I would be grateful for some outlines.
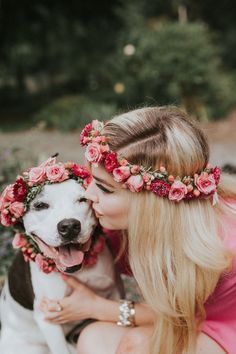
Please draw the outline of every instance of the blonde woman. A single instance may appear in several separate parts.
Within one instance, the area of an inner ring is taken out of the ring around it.
[[[105,124],[95,121],[85,127],[81,136],[81,144],[87,147],[85,155],[91,166],[91,170],[94,178],[86,192],[86,197],[91,200],[96,214],[102,226],[112,230],[121,229],[127,234],[129,246],[129,259],[132,271],[139,285],[146,304],[134,304],[124,301],[123,308],[116,302],[99,298],[87,288],[70,278],[64,279],[75,289],[71,297],[63,299],[60,304],[63,309],[59,315],[55,311],[53,301],[48,301],[45,312],[48,320],[61,323],[74,319],[94,318],[98,321],[86,327],[81,333],[78,343],[78,353],[83,354],[196,354],[235,354],[236,346],[236,185],[234,180],[220,175],[220,169],[209,164],[209,154],[208,145],[203,134],[184,112],[174,107],[150,107],[129,112],[115,117]]]

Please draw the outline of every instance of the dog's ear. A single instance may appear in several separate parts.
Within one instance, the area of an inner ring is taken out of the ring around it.
[[[50,157],[52,158],[56,157],[60,154],[57,152]]]

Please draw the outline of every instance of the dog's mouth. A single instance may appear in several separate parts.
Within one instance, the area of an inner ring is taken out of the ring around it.
[[[32,236],[34,240],[37,244],[43,254],[47,257],[54,260],[56,267],[60,270],[66,272],[73,272],[79,269],[84,259],[84,253],[89,250],[91,243],[91,238],[85,243],[69,243],[55,247],[48,245],[37,236],[34,233]]]

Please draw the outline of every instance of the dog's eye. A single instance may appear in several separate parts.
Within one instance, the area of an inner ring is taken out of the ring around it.
[[[49,208],[49,204],[42,202],[35,202],[33,206],[35,210],[40,210],[47,209]]]
[[[88,200],[84,197],[82,197],[78,199],[78,202],[82,203],[83,202],[87,202]]]

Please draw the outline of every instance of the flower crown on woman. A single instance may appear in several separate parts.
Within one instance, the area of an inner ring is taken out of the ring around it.
[[[163,197],[176,202],[183,200],[190,200],[200,198],[207,198],[213,196],[214,204],[217,200],[217,187],[219,183],[221,170],[217,167],[214,167],[209,164],[203,170],[195,172],[194,176],[186,176],[182,177],[170,175],[164,166],[160,166],[157,170],[153,171],[142,166],[132,164],[122,155],[112,151],[109,146],[109,137],[103,134],[104,123],[94,119],[92,122],[86,125],[81,134],[80,139],[81,146],[86,146],[85,156],[88,161],[93,164],[103,163],[107,172],[111,174],[116,182],[121,182],[123,187],[128,189],[132,192],[139,192],[145,190],[150,191],[160,197]]]

